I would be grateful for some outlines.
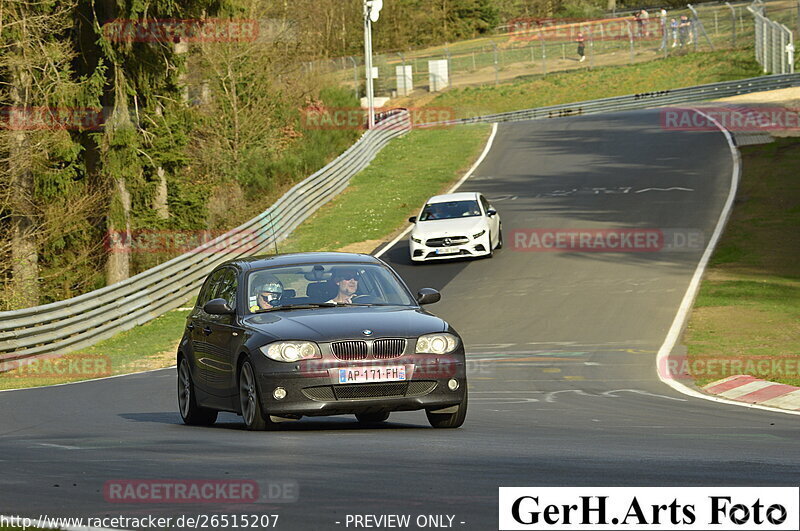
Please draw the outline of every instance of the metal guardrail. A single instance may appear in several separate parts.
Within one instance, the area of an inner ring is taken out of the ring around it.
[[[786,74],[794,73],[794,43],[792,31],[784,25],[768,18],[764,13],[764,4],[758,0],[746,9],[754,16],[755,40],[755,56],[765,73]]]
[[[266,211],[236,228],[186,253],[121,282],[69,299],[49,304],[12,311],[0,312],[0,372],[14,367],[16,361],[46,354],[65,353],[88,346],[150,320],[178,307],[196,293],[206,275],[220,263],[236,257],[266,252],[273,245],[285,237],[318,209],[346,188],[351,177],[366,167],[369,163],[388,142],[410,130],[410,115],[406,110],[383,114],[377,127],[367,132],[351,147],[328,165],[293,187]]]
[[[800,74],[784,74],[767,76],[674,89],[584,101],[474,117],[422,124],[422,126],[432,127],[472,123],[487,123],[554,118],[649,108],[689,103],[693,103],[748,93],[800,86]]]
[[[365,167],[386,143],[407,131],[410,126],[408,111],[400,110],[388,115],[377,129],[366,132],[359,141],[329,165],[295,186],[264,213],[200,247],[122,282],[70,299],[42,306],[0,313],[0,372],[3,363],[55,352],[64,353],[87,346],[143,323],[179,306],[196,292],[205,276],[219,263],[235,257],[263,252],[282,239],[320,207],[345,188],[352,176]],[[553,118],[684,104],[761,91],[800,86],[800,74],[777,75],[654,92],[643,93],[427,124],[422,126],[435,126]]]

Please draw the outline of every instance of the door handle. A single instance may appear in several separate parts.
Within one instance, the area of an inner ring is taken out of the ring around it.
[[[205,335],[209,335],[212,333],[212,329],[209,327],[205,327],[204,329],[203,327],[203,332]]]
[[[187,324],[187,328],[189,331],[193,331],[195,328],[194,324],[193,323],[189,323]]]

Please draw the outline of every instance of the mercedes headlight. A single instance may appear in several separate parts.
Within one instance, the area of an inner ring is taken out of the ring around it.
[[[422,240],[417,238],[416,237],[412,235],[411,238],[412,241],[416,243],[421,244],[422,242]]]
[[[458,347],[459,341],[455,335],[448,333],[436,333],[420,336],[417,341],[416,350],[416,354],[447,354],[454,351]]]
[[[321,353],[319,348],[315,343],[306,341],[279,341],[260,347],[261,352],[271,359],[283,362],[296,362],[304,359],[321,358]]]
[[[483,230],[478,233],[473,235],[474,240],[475,239],[479,238],[485,234],[486,232],[486,230]]]

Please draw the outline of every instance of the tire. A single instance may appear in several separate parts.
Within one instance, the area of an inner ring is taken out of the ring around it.
[[[502,229],[502,225],[501,223],[498,230],[498,234],[499,240],[496,249],[502,249],[503,247],[503,238]]]
[[[240,368],[238,381],[239,383],[239,396],[241,413],[246,429],[252,431],[262,431],[274,427],[274,424],[266,418],[262,409],[257,384],[251,362],[246,359]]]
[[[196,402],[196,396],[188,361],[184,358],[182,358],[179,365],[178,374],[178,403],[179,409],[183,422],[188,425],[205,426],[213,425],[216,421],[218,415],[218,411],[198,406]]]
[[[378,423],[386,421],[389,418],[390,414],[389,412],[380,412],[376,413],[359,413],[355,415],[357,419],[360,423]]]
[[[433,428],[442,429],[451,429],[458,428],[463,425],[466,417],[468,402],[468,396],[465,389],[464,397],[461,403],[460,402],[458,412],[445,414],[436,414],[426,410],[426,414],[429,422]]]
[[[489,242],[488,240],[489,246],[489,251],[487,255],[485,255],[487,259],[488,258],[492,258],[494,254],[494,249],[491,237],[491,235],[489,235]]]

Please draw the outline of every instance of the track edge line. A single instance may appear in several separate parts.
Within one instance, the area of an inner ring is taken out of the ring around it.
[[[730,132],[711,116],[697,109],[691,109],[714,124],[724,135],[732,155],[733,163],[730,191],[711,238],[697,266],[671,326],[656,356],[656,371],[659,378],[662,382],[678,392],[688,396],[718,403],[793,415],[800,415],[800,412],[756,404],[746,403],[701,393],[672,378],[666,377],[660,367],[668,367],[669,358],[678,341],[680,335],[684,329],[695,299],[699,290],[701,280],[713,252],[729,219],[741,176],[741,156]]]

